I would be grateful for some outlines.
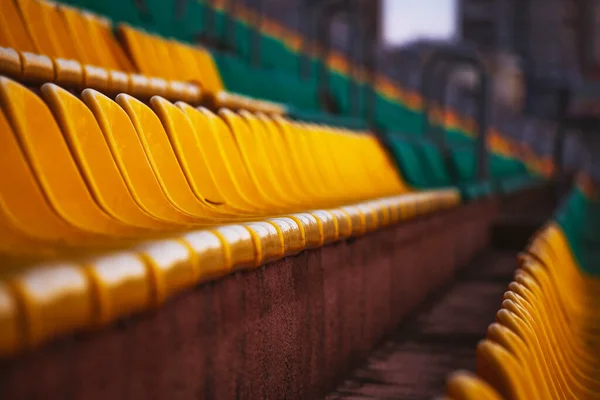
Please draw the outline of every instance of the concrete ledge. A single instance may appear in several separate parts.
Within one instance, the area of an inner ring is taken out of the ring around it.
[[[34,352],[0,362],[0,399],[83,399],[314,398],[327,392],[347,369],[358,361],[416,305],[450,278],[463,265],[490,243],[490,228],[498,210],[497,199],[487,199],[413,220],[359,237],[301,253],[267,265],[254,271],[238,273],[217,281],[201,285],[178,296],[154,311],[120,321],[100,331],[60,339]]]

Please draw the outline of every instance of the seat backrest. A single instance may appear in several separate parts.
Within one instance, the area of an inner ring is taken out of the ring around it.
[[[0,0],[0,45],[4,47],[11,47],[20,51],[37,52],[36,46],[30,34],[27,29],[20,12],[14,0]]]
[[[423,163],[423,161],[418,155],[413,145],[396,135],[390,135],[389,139],[389,145],[400,170],[408,183],[418,188],[426,188],[433,184],[432,183],[425,174]]]

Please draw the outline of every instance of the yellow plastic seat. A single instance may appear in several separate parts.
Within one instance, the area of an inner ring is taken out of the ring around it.
[[[289,130],[284,132],[284,140],[288,141],[288,146],[291,150],[298,153],[299,164],[305,171],[305,176],[308,185],[312,185],[318,187],[317,192],[322,193],[325,198],[325,206],[334,205],[338,205],[341,203],[349,203],[352,196],[348,196],[342,199],[335,197],[340,195],[338,190],[332,190],[340,183],[333,179],[331,174],[327,175],[325,171],[321,170],[323,163],[330,166],[331,160],[315,158],[315,156],[311,151],[308,140],[308,136],[305,130],[305,126],[297,123],[288,123]]]
[[[47,31],[44,21],[46,11],[50,9],[50,7],[44,8],[45,3],[37,0],[15,0],[19,8],[26,29],[34,45],[34,48],[37,53],[52,57],[56,57],[61,56],[59,50],[54,46],[54,42],[51,38],[52,33]]]
[[[453,400],[503,400],[498,393],[484,381],[469,372],[460,371],[451,375],[448,381],[446,395]]]
[[[599,315],[597,310],[598,298],[598,280],[584,275],[574,261],[566,240],[560,228],[554,224],[550,224],[537,235],[529,249],[530,253],[521,256],[519,260],[520,267],[504,296],[501,308],[497,313],[496,320],[488,329],[487,338],[478,348],[477,374],[505,398],[512,399],[546,398],[567,399],[576,398],[587,399],[598,398],[600,394],[600,359],[597,355],[600,348]],[[451,398],[459,397],[456,392],[449,393]]]
[[[353,193],[356,182],[348,179],[348,175],[341,172],[344,169],[353,168],[340,160],[335,154],[344,153],[343,140],[337,143],[338,147],[334,152],[330,152],[327,142],[331,133],[325,130],[317,130],[316,126],[303,124],[296,127],[299,131],[298,139],[302,144],[300,148],[304,149],[306,158],[311,165],[315,165],[313,169],[314,173],[321,177],[322,183],[334,193],[344,193],[347,197],[342,201],[349,203],[358,198]],[[354,179],[360,180],[361,177],[355,176]]]
[[[292,124],[292,134],[287,135],[287,139],[291,141],[291,148],[299,152],[301,157],[302,165],[306,168],[309,181],[315,182],[313,184],[319,186],[322,192],[327,193],[328,200],[327,205],[338,203],[350,203],[356,198],[353,196],[346,196],[342,199],[336,199],[335,196],[339,196],[339,182],[335,180],[335,177],[324,170],[331,165],[331,160],[318,158],[310,148],[308,136],[305,126],[300,124]],[[338,190],[331,190],[331,188],[336,188],[338,185]]]
[[[319,240],[322,245],[328,244],[334,242],[338,240],[340,236],[340,230],[339,225],[338,218],[346,218],[343,216],[337,216],[332,213],[328,210],[314,210],[309,212],[316,220],[319,228],[319,232],[321,236]],[[342,225],[344,222],[342,220]]]
[[[284,256],[291,256],[297,254],[305,249],[306,245],[305,235],[296,221],[288,217],[280,217],[276,218],[269,218],[267,221],[276,228],[284,246]]]
[[[202,96],[201,92],[198,86],[191,83],[184,82],[175,80],[167,81],[167,98],[171,100],[176,100],[184,102],[190,104],[197,104],[200,100]]]
[[[138,100],[124,94],[119,94],[116,99],[117,103],[125,110],[133,124],[155,173],[157,176],[163,190],[177,207],[188,214],[196,217],[200,223],[221,223],[225,221],[222,214],[211,204],[211,199],[196,196],[189,185],[175,154],[160,120],[150,108]]]
[[[0,47],[0,73],[9,77],[18,79],[21,77],[22,73],[21,59],[19,53],[15,49],[11,48]]]
[[[136,97],[149,98],[153,95],[151,91],[151,87],[149,79],[146,75],[139,74],[135,73],[131,73],[129,76],[129,87],[132,93],[136,93]]]
[[[484,340],[478,344],[476,354],[477,374],[485,380],[497,392],[505,399],[509,400],[526,399],[540,399],[534,385],[531,385],[531,381],[527,381],[527,375],[513,354],[500,345],[488,340]]]
[[[125,111],[115,102],[97,91],[87,89],[82,92],[82,99],[90,109],[96,119],[118,167],[132,195],[136,201],[148,214],[152,215],[157,219],[185,226],[192,224],[194,220],[193,216],[176,207],[170,200],[162,188],[153,169],[132,123]]]
[[[150,35],[124,24],[120,24],[118,28],[119,33],[124,40],[126,44],[136,70],[141,73],[148,76],[155,76],[169,79],[174,78],[168,68],[163,70],[163,61],[158,58]]]
[[[292,199],[297,199],[297,204],[305,204],[310,200],[312,200],[302,186],[302,182],[295,172],[291,156],[286,156],[288,153],[278,130],[279,129],[269,117],[262,113],[257,113],[257,117],[264,129],[258,131],[259,139],[264,147],[266,153],[270,155],[271,168],[278,182]],[[240,114],[245,115],[245,111]]]
[[[225,252],[225,261],[224,270],[227,272],[252,268],[256,265],[260,254],[255,250],[255,243],[249,230],[240,225],[225,225],[210,231],[217,236],[220,240]]]
[[[294,221],[299,228],[302,236],[305,247],[308,249],[321,247],[323,245],[324,237],[322,229],[318,220],[315,216],[309,213],[298,213],[285,216]]]
[[[95,202],[73,159],[51,112],[41,99],[28,89],[6,78],[0,77],[0,101],[4,112],[25,153],[29,164],[37,177],[37,181],[44,192],[47,199],[59,215],[71,224],[84,231],[93,232],[104,235],[127,237],[140,237],[143,231],[124,225],[106,214]],[[34,113],[37,118],[29,118],[29,113]]]
[[[600,371],[600,365],[597,358],[590,358],[588,345],[595,341],[598,343],[597,333],[586,339],[586,332],[577,330],[586,322],[578,319],[567,324],[566,321],[558,321],[546,314],[544,305],[536,302],[535,295],[527,288],[514,282],[511,288],[517,292],[507,292],[507,300],[503,304],[511,311],[523,319],[524,323],[529,326],[530,330],[524,330],[524,335],[528,332],[535,336],[539,344],[536,348],[541,357],[546,360],[552,371],[547,374],[553,377],[553,382],[557,382],[565,391],[578,393],[589,394],[589,390],[600,393],[600,380],[596,379]],[[567,328],[565,332],[562,327]],[[537,318],[544,318],[542,321]]]
[[[532,347],[532,343],[519,334],[521,328],[514,329],[522,322],[509,313],[504,310],[500,311],[498,320],[503,323],[494,323],[488,328],[487,339],[501,345],[512,354],[518,362],[522,370],[523,378],[531,382],[536,382],[535,388],[530,388],[536,391],[538,398],[560,398],[566,396],[561,387],[554,382],[547,380],[543,370],[548,367],[544,360],[539,358],[536,350]],[[506,319],[510,318],[510,322]]]
[[[267,164],[260,159],[266,155],[260,153],[260,149],[256,144],[252,132],[245,121],[239,116],[227,109],[223,109],[219,111],[219,116],[224,120],[227,125],[227,131],[224,136],[230,135],[241,161],[243,170],[247,172],[247,180],[255,189],[262,202],[271,205],[273,213],[279,213],[285,210],[289,210],[289,206],[282,197],[283,195],[270,178],[267,168]]]
[[[361,236],[365,234],[367,229],[366,225],[366,219],[364,214],[360,210],[357,206],[346,206],[338,208],[348,216],[351,222],[352,236]]]
[[[107,70],[101,67],[85,64],[83,67],[84,87],[88,88],[92,88],[97,90],[106,92],[109,88],[109,74]]]
[[[220,161],[214,164],[210,163],[216,168],[224,168],[221,172],[215,174],[215,176],[220,176],[229,175],[238,194],[250,208],[255,210],[260,214],[268,214],[272,215],[278,211],[274,204],[266,198],[256,185],[256,182],[252,179],[233,136],[230,129],[222,119],[204,108],[199,109],[209,123],[210,129],[206,131],[207,136],[203,142],[206,143],[207,149],[213,149],[212,151],[217,151],[220,156]],[[211,150],[207,150],[207,154],[211,152]]]
[[[19,305],[11,289],[8,284],[4,282],[0,282],[0,323],[3,328],[0,332],[0,354],[11,356],[24,349],[25,345],[23,342],[23,332],[24,328],[22,325],[23,320],[20,317],[20,312]]]
[[[167,95],[168,91],[168,85],[166,80],[162,78],[153,77],[149,77],[149,89],[153,95],[153,96],[157,96],[164,97]]]
[[[53,84],[45,84],[41,89],[44,98],[54,115],[58,123],[82,174],[85,178],[89,189],[93,194],[96,201],[104,211],[124,224],[142,228],[157,230],[168,228],[169,225],[144,211],[132,196],[114,160],[106,141],[98,124],[92,113],[81,100],[63,89]]]
[[[197,85],[201,83],[200,78],[201,74],[195,59],[192,56],[190,51],[188,51],[188,46],[175,40],[166,40],[164,44],[170,58],[176,66],[177,78],[184,81],[193,83]]]
[[[82,265],[90,280],[94,295],[96,315],[90,326],[102,326],[121,317],[143,311],[154,305],[156,301],[154,296],[155,290],[150,273],[142,258],[133,252],[116,252],[107,255],[91,257],[83,261]]]
[[[150,273],[150,277],[154,287],[153,294],[153,298],[154,306],[158,306],[174,295],[192,287],[198,282],[200,273],[192,255],[193,250],[184,239],[168,239],[158,241],[148,242],[134,248],[133,250],[145,263]]]
[[[78,265],[70,263],[59,263],[50,265],[41,265],[31,271],[21,274],[8,282],[22,305],[26,326],[21,333],[24,347],[31,348],[60,334],[91,325],[95,306],[91,295],[90,284],[85,273]]]
[[[283,257],[285,250],[284,240],[275,225],[268,222],[258,221],[254,222],[245,223],[244,226],[249,232],[251,236],[256,254],[254,267],[258,267],[272,261],[280,260]]]
[[[339,209],[329,209],[326,211],[335,218],[337,222],[337,240],[342,240],[347,238],[351,236],[353,231],[352,230],[352,219],[350,215]]]
[[[227,273],[224,267],[226,263],[226,252],[218,236],[208,231],[194,231],[183,234],[180,238],[191,248],[193,261],[193,265],[198,274],[198,283],[223,276]]]
[[[42,3],[43,13],[44,34],[48,35],[53,45],[57,52],[55,57],[82,62],[83,60],[83,56],[79,51],[76,45],[72,38],[72,32],[70,32],[69,27],[57,4],[39,0],[32,0]]]
[[[38,54],[26,52],[20,52],[20,56],[22,72],[22,81],[31,82],[37,83],[42,82],[53,82],[55,77],[54,66],[51,59],[46,56]]]
[[[71,42],[73,43],[82,64],[107,68],[117,68],[110,60],[111,59],[102,43],[97,42],[91,35],[86,19],[81,11],[72,7],[64,5],[59,5],[59,11],[64,20],[71,38]]]
[[[29,166],[4,112],[4,99],[0,97],[0,142],[3,155],[0,159],[1,169],[12,173],[0,174],[0,210],[7,220],[6,224],[11,224],[14,230],[19,231],[20,235],[33,240],[52,242],[77,243],[85,234],[59,217],[48,203],[43,192],[38,185],[36,177]],[[2,244],[11,243],[15,245],[23,240],[11,240],[15,235],[8,235],[7,230],[1,230],[3,235],[0,241],[0,246],[3,252],[9,252],[16,249],[10,246],[6,247]],[[36,250],[34,246],[28,251]]]
[[[115,94],[122,93],[135,93],[130,82],[130,77],[127,73],[120,71],[112,70],[108,70],[109,79],[108,88],[108,92]]]
[[[594,311],[580,313],[562,302],[558,302],[554,298],[560,298],[557,289],[551,287],[542,269],[533,263],[527,265],[526,269],[519,271],[516,276],[516,281],[509,286],[510,290],[506,295],[512,295],[518,299],[517,303],[521,304],[532,313],[546,318],[541,322],[546,323],[548,335],[556,334],[565,344],[567,348],[572,348],[576,352],[580,350],[574,361],[583,361],[589,359],[584,349],[579,349],[580,343],[599,339],[594,337],[595,332],[588,330],[596,321],[597,317]],[[543,294],[545,290],[555,295],[551,296]]]
[[[222,81],[216,64],[210,53],[206,50],[198,47],[194,47],[173,41],[168,41],[166,45],[171,57],[180,61],[177,70],[178,74],[185,74],[177,78],[178,79],[199,83],[205,92],[213,94],[224,91],[224,85]]]
[[[113,69],[125,72],[130,72],[134,71],[133,65],[127,56],[124,50],[112,32],[112,27],[110,21],[102,17],[88,13],[84,13],[83,16],[90,36],[98,47],[102,47],[105,51],[103,53],[104,60],[102,65],[108,69]]]
[[[82,87],[84,84],[84,74],[82,65],[78,61],[59,58],[54,58],[53,62],[55,73],[55,77],[54,82],[58,85],[63,85],[73,87]]]
[[[191,187],[197,196],[203,197],[217,209],[226,214],[236,215],[236,209],[228,204],[220,190],[212,170],[209,166],[206,157],[205,150],[202,145],[199,134],[181,109],[164,99],[156,96],[151,99],[151,106],[163,124],[180,164]]]
[[[168,48],[169,41],[155,35],[146,35],[146,39],[152,48],[158,60],[160,60],[160,71],[156,72],[159,76],[166,77],[170,79],[179,79],[179,75],[178,71],[180,67],[176,62],[178,60],[171,57],[171,53]]]
[[[264,144],[265,140],[263,138],[265,134],[264,125],[252,114],[248,112],[240,112],[239,117],[232,114],[226,119],[237,119],[237,121],[232,121],[230,125],[242,154],[246,153],[246,159],[258,180],[264,185],[264,190],[279,200],[284,208],[292,210],[297,208],[299,204],[291,194],[289,190],[285,190],[285,184],[278,176],[275,170],[280,170],[284,168],[283,166],[274,164],[273,155],[267,151]],[[235,129],[233,126],[237,124],[239,128]]]
[[[503,309],[499,313],[499,319],[505,325],[509,327],[523,339],[529,346],[533,355],[532,359],[524,358],[523,363],[527,368],[541,375],[540,382],[545,382],[548,386],[552,387],[564,397],[573,398],[587,398],[598,392],[599,388],[597,378],[598,368],[593,375],[590,369],[576,365],[569,361],[562,350],[567,343],[553,340],[552,334],[548,335],[544,328],[537,325],[518,298],[512,298],[516,301],[508,299],[503,302]],[[533,364],[531,360],[537,360],[537,364]]]
[[[197,110],[182,102],[178,102],[177,105],[187,117],[194,128],[202,144],[207,163],[219,185],[220,190],[229,205],[246,213],[253,213],[258,207],[252,203],[245,194],[237,178],[229,161],[228,156],[224,149],[217,131],[219,123],[224,124],[221,120],[211,112],[202,108]]]
[[[11,47],[18,51],[32,52],[36,52],[37,50],[28,31],[27,31],[20,12],[18,9],[14,0],[2,0],[0,3],[0,37],[3,41],[2,46],[7,47]]]
[[[294,133],[290,123],[280,116],[273,117],[273,124],[276,129],[274,132],[279,135],[280,145],[284,152],[282,154],[288,155],[288,161],[290,164],[290,172],[296,185],[301,188],[302,192],[306,193],[307,198],[311,198],[314,204],[321,204],[324,208],[331,204],[328,193],[312,179],[304,162],[299,148],[295,147]]]

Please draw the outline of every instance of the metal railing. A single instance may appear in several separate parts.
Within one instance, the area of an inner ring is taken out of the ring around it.
[[[424,64],[421,79],[421,91],[424,103],[422,128],[424,135],[430,135],[431,125],[431,111],[436,85],[443,85],[436,90],[441,90],[444,103],[446,97],[451,69],[444,69],[443,82],[435,82],[434,75],[438,66],[442,63],[453,65],[469,65],[478,73],[479,88],[476,99],[478,109],[476,121],[478,128],[478,136],[476,149],[477,153],[477,162],[478,180],[485,181],[489,176],[489,168],[487,144],[487,134],[489,122],[490,81],[489,75],[482,60],[474,50],[465,47],[446,45],[438,45]],[[445,149],[445,142],[442,137],[441,141]],[[445,104],[442,105],[445,110]]]

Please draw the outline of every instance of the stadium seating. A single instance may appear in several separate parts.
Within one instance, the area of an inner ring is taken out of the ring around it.
[[[2,39],[0,90],[0,133],[4,151],[2,180],[0,216],[3,309],[0,352],[6,355],[34,347],[58,335],[105,324],[126,315],[153,307],[185,288],[242,269],[248,269],[311,248],[378,229],[397,222],[457,205],[460,200],[455,188],[414,192],[406,185],[376,138],[364,132],[294,121],[282,117],[285,107],[225,92],[213,57],[204,50],[121,25],[119,31],[126,46],[121,47],[106,20],[72,7],[36,0],[2,0]],[[216,109],[227,104],[260,112],[220,110],[217,114],[206,108],[194,108],[207,96]]]
[[[555,220],[538,233],[527,250],[519,259],[519,268],[505,295],[495,322],[488,327],[487,338],[477,346],[477,377],[466,373],[457,373],[451,377],[448,384],[447,397],[453,399],[554,399],[563,398],[594,399],[600,397],[599,367],[598,296],[600,289],[598,230],[599,205],[597,192],[589,179],[583,177],[558,212]]]
[[[419,133],[421,113],[377,95],[380,124],[406,132],[387,136],[387,150],[378,138],[366,131],[366,120],[349,116],[351,106],[346,97],[349,78],[336,71],[331,85],[341,104],[341,117],[322,113],[315,81],[301,81],[290,73],[298,56],[282,43],[263,35],[265,57],[260,68],[247,64],[249,27],[236,20],[235,46],[239,55],[215,52],[188,43],[202,27],[207,6],[196,2],[180,24],[163,1],[148,1],[148,14],[141,13],[130,1],[80,1],[67,5],[41,0],[0,0],[0,136],[4,156],[0,160],[3,170],[12,172],[0,176],[0,259],[2,267],[0,322],[0,355],[18,353],[66,333],[103,325],[128,315],[157,306],[184,289],[239,270],[251,269],[290,255],[452,207],[494,194],[496,182],[477,182],[473,141],[460,133],[447,154]],[[513,191],[516,181],[530,183],[530,173],[520,161],[496,155],[491,159],[501,193]],[[77,7],[86,7],[112,16],[118,24],[114,33],[112,21]],[[226,15],[219,10],[215,15],[216,33],[224,26]]]
[[[507,195],[538,182],[537,170],[512,153],[501,133],[491,135],[494,153],[490,155],[491,180],[481,181],[477,174],[473,120],[450,112],[434,121],[444,133],[446,146],[422,134],[421,97],[379,84],[372,87],[359,78],[358,116],[347,95],[353,80],[330,60],[308,60],[313,78],[299,79],[300,54],[290,43],[261,32],[262,55],[259,66],[250,64],[253,25],[199,1],[186,1],[182,11],[166,0],[75,0],[56,3],[44,0],[0,0],[0,149],[0,249],[0,397],[40,398],[26,390],[45,392],[45,373],[39,385],[18,386],[29,381],[28,365],[46,365],[61,372],[60,361],[38,364],[36,357],[48,351],[67,363],[77,358],[86,368],[73,367],[74,377],[91,373],[92,380],[72,378],[91,385],[73,398],[96,393],[102,398],[149,398],[155,376],[145,378],[140,396],[118,386],[117,378],[133,384],[141,380],[115,372],[109,385],[97,384],[100,368],[92,360],[97,355],[139,346],[144,354],[173,358],[179,366],[190,346],[160,330],[185,330],[195,317],[206,332],[189,334],[215,366],[208,373],[189,368],[189,385],[196,398],[203,384],[215,398],[233,398],[232,393],[260,393],[253,398],[274,398],[317,395],[352,361],[377,343],[382,334],[489,242],[489,227],[497,211],[497,195]],[[327,62],[338,113],[325,112],[314,75],[321,62]],[[449,397],[467,396],[474,390],[490,398],[499,387],[459,376]],[[110,348],[95,345],[139,317],[147,322],[127,340]],[[377,102],[376,128],[366,121],[366,94],[371,89]],[[257,370],[276,365],[260,390],[254,388]],[[152,337],[179,350],[152,349],[144,340]],[[196,45],[199,36],[222,44],[216,49]],[[106,357],[109,373],[122,362],[119,357]],[[157,398],[172,398],[176,385],[168,386]],[[574,222],[562,230],[576,236],[580,226]],[[52,391],[62,399],[71,382]],[[583,198],[575,196],[568,207],[580,209]],[[188,302],[187,313],[173,310],[181,302]],[[52,351],[64,339],[70,350]],[[139,363],[130,373],[148,373]],[[590,257],[584,248],[574,252],[582,257]],[[249,332],[264,330],[260,340]],[[117,387],[117,397],[105,393]],[[334,341],[339,352],[326,347]],[[200,365],[203,357],[189,357]],[[225,27],[234,25],[231,37]],[[159,370],[175,370],[161,364]]]

